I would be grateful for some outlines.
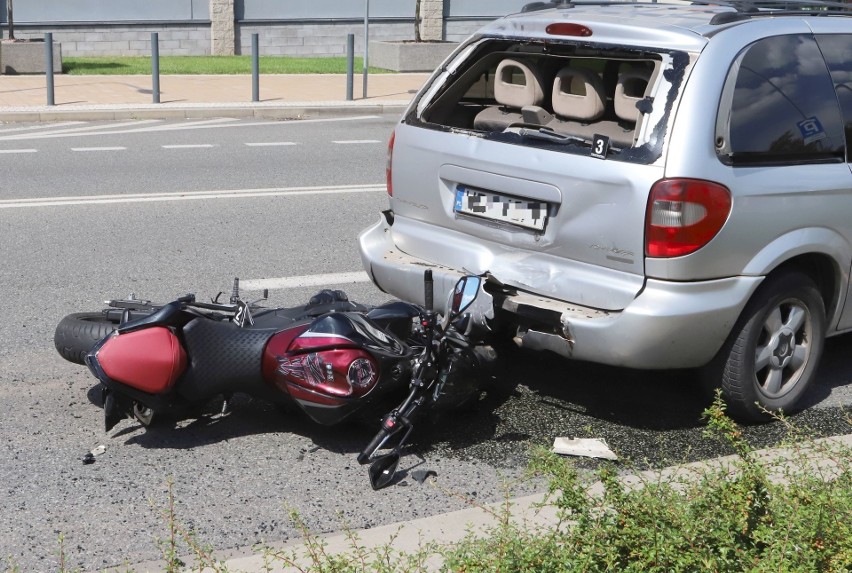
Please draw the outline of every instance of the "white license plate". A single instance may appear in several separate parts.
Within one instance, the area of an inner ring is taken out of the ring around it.
[[[455,199],[454,212],[507,223],[534,230],[543,231],[546,226],[548,206],[547,202],[525,200],[498,194],[489,191],[457,185]]]

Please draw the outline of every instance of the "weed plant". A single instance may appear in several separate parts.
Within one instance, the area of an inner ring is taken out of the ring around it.
[[[445,554],[445,571],[660,572],[850,572],[852,563],[852,452],[834,441],[809,439],[782,418],[777,421],[787,425],[789,438],[785,447],[773,456],[758,455],[743,439],[740,429],[726,416],[720,399],[705,412],[707,431],[731,444],[737,455],[721,464],[684,467],[677,471],[640,474],[634,481],[620,479],[611,464],[602,465],[598,473],[600,488],[597,494],[580,477],[572,465],[544,450],[535,451],[530,469],[550,478],[550,501],[558,509],[559,523],[547,530],[528,530],[506,520],[483,537],[470,536]]]
[[[540,527],[513,518],[508,494],[503,506],[481,508],[492,514],[494,525],[485,531],[472,531],[456,544],[421,544],[420,551],[404,552],[393,549],[394,539],[377,548],[366,547],[352,530],[346,529],[349,551],[339,554],[329,552],[323,538],[310,532],[298,513],[290,511],[290,518],[304,539],[301,550],[276,550],[257,546],[267,571],[297,571],[302,573],[479,572],[716,572],[720,573],[803,572],[852,572],[852,450],[835,438],[817,440],[779,416],[776,422],[785,425],[788,437],[779,449],[757,452],[743,438],[742,430],[727,417],[719,396],[706,412],[707,433],[727,443],[736,454],[715,462],[686,465],[659,472],[618,472],[613,462],[602,463],[593,479],[583,476],[572,463],[541,448],[533,452],[529,473],[548,478],[548,494],[541,506],[555,509],[556,519]],[[168,573],[187,570],[179,554],[184,551],[196,565],[190,570],[227,571],[225,564],[215,559],[211,548],[200,545],[194,533],[180,525],[170,481],[166,508],[156,508],[167,527],[168,536],[160,545]],[[60,573],[68,573],[63,536],[59,536]],[[6,573],[20,571],[10,557]]]

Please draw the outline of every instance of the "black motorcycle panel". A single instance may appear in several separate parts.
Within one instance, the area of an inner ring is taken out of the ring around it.
[[[393,301],[373,308],[367,313],[367,317],[375,323],[383,330],[393,333],[398,339],[405,340],[410,337],[412,328],[412,319],[419,316],[422,312],[422,308],[416,305],[410,303],[399,301]]]
[[[410,354],[408,346],[393,334],[382,330],[379,326],[362,314],[344,312],[346,313],[331,313],[316,319],[309,327],[308,332],[318,335],[325,335],[344,338],[378,356],[390,356],[398,358]]]
[[[182,331],[189,362],[188,370],[175,386],[178,393],[188,400],[198,400],[225,393],[240,392],[252,394],[262,394],[265,390],[262,372],[263,351],[268,341],[281,328],[242,328],[229,321],[215,321],[204,318],[198,318],[189,323]]]

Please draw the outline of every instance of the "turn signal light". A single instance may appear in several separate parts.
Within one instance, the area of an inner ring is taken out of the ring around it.
[[[651,189],[646,214],[646,256],[664,258],[682,256],[692,253],[703,247],[718,234],[730,214],[732,201],[730,191],[724,186],[713,182],[702,180],[680,178],[659,180]]]
[[[586,26],[574,23],[552,23],[546,27],[546,33],[552,35],[559,36],[588,37],[592,35],[592,30]]]

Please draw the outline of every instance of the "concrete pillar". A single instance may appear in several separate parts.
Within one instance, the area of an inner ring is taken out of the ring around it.
[[[210,0],[211,34],[211,55],[235,55],[235,27],[234,0]]]
[[[421,0],[421,39],[424,41],[442,41],[444,38],[444,0]]]

